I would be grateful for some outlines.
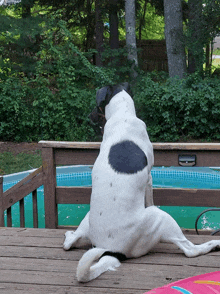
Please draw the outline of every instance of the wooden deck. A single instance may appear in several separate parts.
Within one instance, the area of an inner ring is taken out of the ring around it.
[[[40,229],[18,228],[0,228],[0,293],[31,294],[42,293],[101,294],[105,293],[112,294],[141,294],[153,288],[161,286],[177,280],[192,276],[219,270],[220,252],[212,252],[207,255],[194,258],[187,258],[173,245],[163,243],[158,245],[151,253],[141,258],[125,261],[117,271],[105,273],[95,280],[88,283],[78,283],[75,277],[76,269],[79,260],[85,250],[73,250],[65,252],[62,248],[63,238],[65,230],[57,229]],[[219,239],[219,237],[188,235],[188,238],[193,242],[198,244],[213,239]]]

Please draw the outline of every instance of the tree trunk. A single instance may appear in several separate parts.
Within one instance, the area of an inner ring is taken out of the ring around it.
[[[202,73],[203,71],[203,44],[202,40],[203,36],[201,36],[202,22],[202,0],[190,0],[188,1],[189,9],[189,17],[188,34],[189,38],[188,43],[188,72],[191,73],[198,71]]]
[[[118,0],[112,0],[110,1],[109,2],[109,16],[110,34],[110,48],[113,49],[118,49],[119,47],[119,41],[118,24],[118,8],[117,4]]]
[[[137,73],[135,70],[135,65],[137,68],[138,64],[137,49],[136,43],[135,24],[135,0],[125,0],[125,12],[126,32],[126,45],[128,49],[128,60],[129,60],[134,63],[132,64],[131,74],[134,79],[137,75]]]
[[[210,58],[210,43],[206,45],[206,72],[210,74],[211,65]]]
[[[183,30],[182,15],[182,11],[181,0],[164,0],[164,6],[165,28],[165,33],[168,61],[169,77],[180,76],[178,77],[183,78],[186,71],[186,59],[183,40]]]
[[[146,11],[148,0],[145,0],[144,7],[143,15],[141,17],[140,15],[139,28],[138,36],[139,36],[138,40],[141,41],[142,29],[144,25],[145,21]]]
[[[87,28],[87,32],[85,42],[85,51],[87,51],[91,48],[95,48],[93,46],[94,38],[94,34],[95,26],[94,19],[92,13],[92,2],[91,0],[87,0],[86,6],[87,20],[88,21]]]
[[[103,51],[103,37],[104,27],[102,18],[101,7],[101,0],[96,0],[95,3],[95,10],[96,26],[95,30],[96,42],[96,49],[98,52],[96,55],[96,65],[98,66],[102,66],[102,60],[101,56]]]
[[[23,4],[25,5],[22,5],[22,18],[27,18],[31,16],[31,5],[27,4],[28,5]]]

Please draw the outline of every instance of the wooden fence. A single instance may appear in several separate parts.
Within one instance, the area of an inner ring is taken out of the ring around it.
[[[142,40],[140,43],[138,40],[137,45],[138,49],[142,49],[138,52],[139,64],[140,68],[145,71],[164,71],[168,72],[168,61],[166,49],[166,44],[165,40]]]
[[[19,201],[20,205],[21,219],[21,227],[24,227],[24,203],[23,198],[27,195],[32,192],[33,197],[34,223],[34,227],[37,227],[37,195],[36,189],[44,184],[45,218],[45,228],[60,228],[58,225],[58,219],[57,204],[90,204],[91,187],[57,187],[56,180],[56,165],[93,165],[99,153],[100,143],[82,142],[64,142],[40,141],[42,148],[42,152],[43,166],[32,173],[17,184],[3,193],[2,188],[2,177],[0,177],[0,226],[4,226],[4,210],[7,210],[7,226],[11,226],[11,207],[15,202]],[[197,167],[205,166],[220,167],[220,143],[153,143],[154,148],[155,166],[166,166],[193,165]],[[220,190],[214,189],[210,190],[204,189],[160,188],[154,188],[154,201],[155,205],[175,206],[220,207]]]
[[[140,69],[150,72],[153,71],[163,71],[168,72],[168,61],[166,49],[166,44],[165,40],[140,40],[142,41],[137,40],[138,56],[138,60]],[[125,41],[120,41],[120,48],[124,48],[126,45]],[[123,56],[122,61],[124,60],[126,63],[125,56],[124,58]]]

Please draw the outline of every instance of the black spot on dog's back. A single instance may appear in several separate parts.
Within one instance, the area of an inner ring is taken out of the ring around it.
[[[133,142],[128,140],[127,140],[116,144],[111,147],[109,154],[109,163],[114,170],[119,173],[132,174],[136,173],[139,171],[143,170],[147,165],[148,164],[146,155],[145,154],[141,148]]]

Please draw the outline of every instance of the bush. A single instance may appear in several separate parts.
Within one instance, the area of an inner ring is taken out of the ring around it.
[[[134,88],[134,98],[138,116],[146,122],[149,134],[152,141],[170,141],[187,140],[187,138],[200,139],[208,141],[215,140],[220,140],[220,84],[218,79],[214,79],[208,78],[203,80],[196,75],[192,75],[184,79],[169,79],[165,82],[161,83],[155,82],[148,76],[140,76]]]
[[[33,113],[31,110],[32,107],[27,102],[29,95],[28,87],[26,87],[26,84],[22,84],[17,78],[10,78],[0,84],[0,94],[1,92],[0,107],[1,111],[0,112],[1,121],[0,128],[0,137],[2,141],[11,140],[29,140],[28,136],[32,137],[33,123]]]
[[[89,57],[79,51],[72,42],[71,37],[63,22],[60,22],[58,37],[60,41],[57,45],[53,43],[53,32],[48,32],[40,52],[38,52],[37,72],[34,78],[14,76],[10,77],[4,81],[0,82],[0,93],[1,97],[0,104],[0,140],[23,141],[38,141],[39,139],[52,140],[61,140],[84,141],[96,139],[94,131],[90,124],[88,116],[95,105],[95,99],[96,87],[101,85],[112,83],[110,72],[91,65],[88,59]]]
[[[36,74],[32,77],[19,73],[6,76],[0,82],[0,141],[37,141],[41,139],[48,140],[91,141],[99,140],[87,117],[95,105],[95,98],[96,90],[103,86],[129,80],[129,64],[118,68],[113,63],[117,64],[125,52],[121,49],[116,55],[104,56],[110,61],[106,67],[98,68],[90,63],[91,57],[94,52],[82,53],[74,46],[71,33],[66,29],[65,22],[60,21],[54,38],[54,30],[45,30],[43,38],[43,44],[36,56]],[[218,79],[210,78],[202,79],[195,74],[181,80],[177,79],[169,79],[166,74],[151,73],[147,75],[140,71],[137,79],[133,84],[132,88],[138,117],[146,122],[151,141],[174,141],[192,139],[200,139],[208,141],[215,140],[220,140],[220,84]]]
[[[13,78],[7,80],[5,84],[0,84],[1,99],[0,102],[0,114],[1,118],[0,127],[0,140],[5,141],[37,141],[41,139],[50,140],[62,140],[85,141],[90,140],[94,135],[93,128],[90,126],[88,116],[95,104],[95,89],[83,89],[77,88],[73,83],[71,87],[67,82],[64,86],[57,89],[58,93],[54,93],[48,86],[47,81],[43,76],[33,82],[23,81]]]
[[[99,139],[89,121],[88,115],[95,105],[95,94],[98,83],[103,87],[104,83],[98,82],[94,76],[89,79],[88,69],[84,69],[84,73],[79,74],[72,60],[72,64],[65,62],[60,67],[56,66],[56,76],[49,77],[45,71],[45,76],[39,74],[34,80],[11,78],[0,84],[1,99],[0,104],[0,115],[1,119],[0,130],[0,141],[37,141],[41,139],[49,140],[94,141]],[[192,139],[198,139],[207,141],[220,140],[220,84],[218,79],[208,78],[203,80],[194,75],[182,80],[167,79],[162,82],[154,81],[156,76],[141,74],[133,87],[135,105],[138,117],[145,121],[151,141],[173,141]]]

